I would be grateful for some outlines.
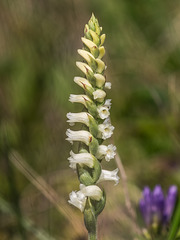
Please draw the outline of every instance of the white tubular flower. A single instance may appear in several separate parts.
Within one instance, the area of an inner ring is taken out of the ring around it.
[[[105,181],[109,181],[107,180],[111,181],[115,181],[115,185],[116,185],[119,183],[119,179],[120,179],[118,175],[117,174],[119,170],[118,168],[112,171],[104,170],[103,171],[102,169],[100,177],[98,181],[98,182]]]
[[[96,86],[99,87],[99,88],[103,86],[105,82],[105,77],[101,74],[94,74],[94,76],[96,79]]]
[[[67,137],[66,140],[68,140],[72,145],[73,141],[80,141],[84,143],[88,146],[92,139],[92,135],[87,131],[83,130],[78,131],[74,131],[69,129],[67,129],[66,133]]]
[[[94,185],[86,186],[82,184],[80,184],[80,190],[85,196],[89,197],[94,200],[99,201],[101,199],[102,195],[102,191],[98,186]]]
[[[81,62],[76,62],[76,66],[86,75],[88,71],[92,73],[93,75],[93,71],[89,65],[85,63]]]
[[[97,109],[99,116],[101,119],[105,119],[109,117],[110,115],[110,113],[108,107],[103,105],[104,106],[99,106]]]
[[[104,157],[106,158],[104,159],[108,162],[112,159],[113,159],[116,154],[116,147],[113,145],[111,144],[107,146],[105,145],[101,145],[98,147],[97,156],[96,154],[97,158],[102,159]]]
[[[106,90],[107,89],[111,89],[112,84],[110,83],[112,82],[106,82],[105,85]]]
[[[81,212],[83,212],[85,207],[87,197],[86,199],[86,196],[80,191],[77,192],[73,191],[69,194],[70,201],[69,199],[68,202],[81,210]]]
[[[78,123],[77,122],[85,124],[87,126],[89,126],[89,117],[93,118],[92,117],[89,113],[85,112],[75,113],[68,112],[70,113],[66,113],[68,114],[66,115],[68,119],[67,122],[69,122],[72,127],[74,124],[74,123]]]
[[[68,159],[70,163],[70,167],[74,169],[75,167],[76,169],[76,164],[83,164],[89,167],[90,168],[92,168],[94,165],[94,156],[92,154],[88,153],[80,153],[76,154],[71,151],[70,153],[70,157]]]
[[[86,87],[92,88],[93,90],[92,86],[88,80],[82,77],[74,77],[74,82],[80,86],[81,87],[85,89],[86,89]]]
[[[93,92],[94,101],[95,100],[99,102],[103,102],[105,97],[106,97],[106,95],[105,91],[101,90],[102,89],[97,89],[97,90]]]
[[[87,101],[92,102],[92,101],[88,96],[84,95],[78,95],[70,94],[69,101],[73,103],[76,103],[74,102],[79,103],[80,103],[84,105],[86,108],[87,106],[87,102],[86,104]]]
[[[114,128],[114,126],[110,125],[112,124],[106,123],[104,124],[100,124],[98,127],[98,129],[103,140],[104,138],[104,140],[110,138],[112,136]]]

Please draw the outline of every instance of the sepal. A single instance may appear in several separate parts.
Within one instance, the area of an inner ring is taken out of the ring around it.
[[[93,163],[94,165],[92,169],[86,168],[77,164],[77,170],[78,176],[80,183],[84,184],[86,186],[92,185],[96,183],[98,180],[101,174],[101,166],[99,162],[95,157]]]
[[[104,189],[103,189],[102,193],[103,191],[101,199],[98,201],[91,200],[93,207],[94,205],[95,216],[97,217],[103,210],[105,206],[106,202],[106,195]]]
[[[96,154],[98,150],[99,144],[97,139],[92,136],[91,140],[89,144],[89,150],[91,154],[96,155]]]
[[[96,234],[96,217],[94,209],[91,203],[90,198],[88,198],[86,202],[86,204],[84,210],[84,221],[87,231],[92,234]]]

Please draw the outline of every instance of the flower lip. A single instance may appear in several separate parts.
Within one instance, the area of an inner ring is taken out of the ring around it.
[[[105,145],[99,145],[97,153],[97,158],[99,159],[103,159],[101,158],[105,157],[105,159],[108,163],[111,159],[113,159],[116,154],[116,147],[113,145],[111,144],[107,146]]]
[[[101,105],[103,106],[99,106],[97,109],[99,116],[101,119],[105,119],[109,117],[110,114],[109,109],[107,106]]]
[[[77,191],[73,191],[69,194],[70,200],[68,200],[68,202],[81,210],[81,212],[83,212],[85,207],[87,197],[86,199],[86,197],[81,191],[75,192]]]
[[[110,138],[112,136],[114,128],[111,124],[107,123],[103,124],[105,123],[101,124],[98,126],[98,130],[99,129],[102,139],[105,139],[103,140]]]

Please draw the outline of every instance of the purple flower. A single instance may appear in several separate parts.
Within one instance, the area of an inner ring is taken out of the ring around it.
[[[174,207],[176,202],[177,196],[178,191],[177,186],[173,185],[169,188],[168,193],[165,201],[164,216],[164,221],[165,223],[170,221],[171,217],[173,213]]]
[[[162,189],[160,185],[156,185],[152,193],[149,187],[145,187],[143,191],[143,196],[139,203],[140,209],[141,212],[145,223],[147,227],[149,227],[154,223],[160,225],[168,224],[172,216],[177,197],[177,191],[178,191],[176,186],[170,186],[167,196],[165,197],[163,193]]]

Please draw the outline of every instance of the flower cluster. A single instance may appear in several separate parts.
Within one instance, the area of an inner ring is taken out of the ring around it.
[[[175,205],[177,198],[177,187],[173,185],[169,187],[169,188],[168,192],[166,196],[164,196],[162,189],[160,185],[156,185],[152,193],[149,187],[145,187],[143,191],[143,197],[140,201],[139,204],[142,215],[145,223],[148,229],[150,229],[156,232],[158,228],[166,228],[168,225],[171,219]]]
[[[111,83],[106,81],[104,74],[106,67],[102,59],[105,53],[105,49],[103,45],[105,38],[105,34],[102,34],[102,27],[100,27],[97,19],[96,19],[93,14],[91,18],[85,26],[84,33],[85,36],[81,38],[83,43],[83,49],[78,49],[78,54],[83,58],[83,62],[76,62],[77,67],[81,70],[83,77],[74,77],[74,82],[80,86],[84,91],[84,93],[78,95],[70,94],[69,101],[73,103],[81,103],[84,107],[82,112],[74,113],[67,113],[68,123],[72,126],[77,123],[81,123],[83,127],[80,130],[76,131],[69,129],[66,131],[67,139],[72,145],[75,142],[79,142],[78,153],[70,152],[69,162],[72,169],[76,169],[80,183],[80,191],[73,191],[70,195],[69,203],[80,209],[84,213],[86,228],[88,224],[86,218],[86,214],[89,210],[94,214],[95,212],[95,218],[101,212],[105,204],[105,193],[96,184],[105,180],[112,180],[117,184],[119,180],[117,169],[110,171],[101,169],[101,162],[104,158],[108,162],[114,158],[116,147],[111,144],[109,145],[104,145],[103,141],[111,137],[113,133],[114,127],[111,125],[110,118],[111,99],[106,99],[106,93],[105,89],[111,89]]]

